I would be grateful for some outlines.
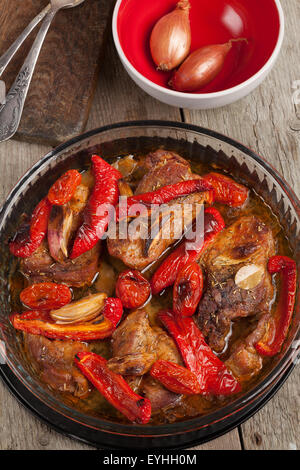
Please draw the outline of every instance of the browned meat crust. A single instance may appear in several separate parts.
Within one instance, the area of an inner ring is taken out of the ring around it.
[[[272,324],[272,318],[271,314],[267,313],[261,316],[261,318],[252,333],[247,336],[245,340],[239,340],[231,347],[231,354],[229,358],[226,362],[226,365],[230,368],[233,373],[239,380],[241,382],[249,381],[253,377],[259,373],[263,366],[263,362],[262,358],[255,349],[254,344],[258,342],[263,337],[266,332],[266,328],[270,328],[270,321]]]
[[[181,399],[181,395],[175,393],[168,390],[162,386],[159,382],[154,379],[149,375],[144,377],[142,383],[140,391],[141,394],[146,397],[151,401],[152,412],[154,412],[166,408],[172,407],[177,404],[180,399]]]
[[[148,372],[153,364],[156,360],[156,353],[139,352],[141,353],[133,353],[122,356],[117,356],[112,358],[108,361],[108,365],[110,369],[119,374],[124,375],[135,376],[139,376],[143,375]]]
[[[146,311],[142,309],[131,313],[118,328],[113,335],[113,353],[114,357],[108,361],[108,367],[115,372],[124,375],[126,379],[132,388],[151,400],[153,411],[175,404],[178,400],[180,396],[167,390],[158,382],[146,374],[157,359],[163,359],[182,364],[181,358],[173,339],[167,335],[167,333],[158,327],[152,328],[148,320]],[[140,375],[144,375],[141,381]]]
[[[156,344],[155,351],[156,349],[157,360],[161,359],[172,362],[182,365],[182,361],[181,356],[174,341],[165,331],[158,327],[153,328],[156,334]]]
[[[54,261],[50,254],[46,243],[43,243],[31,257],[23,259],[20,265],[20,270],[23,274],[31,283],[47,281],[61,282],[70,286],[79,287],[91,283],[98,269],[98,262],[100,251],[100,244],[98,244],[92,249],[74,260],[68,259],[60,263]]]
[[[269,305],[273,295],[273,289],[270,276],[267,271],[266,266],[268,258],[274,254],[274,241],[271,230],[255,216],[246,216],[241,218],[221,233],[202,261],[205,267],[207,275],[207,289],[200,303],[198,313],[198,320],[199,326],[210,346],[217,352],[222,352],[226,345],[226,338],[230,330],[232,321],[238,318],[256,315],[269,309]],[[255,288],[246,290],[238,287],[234,280],[236,272],[243,266],[252,263],[263,266],[264,272],[261,282]]]
[[[186,179],[191,179],[192,177],[190,166],[188,162],[177,154],[172,152],[161,149],[147,155],[145,162],[145,166],[149,170],[139,183],[134,194],[140,194],[146,192],[152,191],[166,185],[176,183]]]
[[[132,355],[137,355],[134,357],[138,358],[140,364],[144,363],[144,365],[138,367],[141,369],[149,369],[155,361],[155,354],[152,354],[156,344],[156,335],[149,323],[146,312],[142,309],[131,313],[127,317],[115,331],[112,336],[112,342],[114,361],[111,363],[116,366],[112,369],[116,372],[121,373],[117,368],[117,363],[116,358],[123,358],[122,364],[121,368],[126,371],[127,358]],[[131,371],[126,375],[132,375]],[[123,370],[122,374],[126,374]],[[136,376],[140,374],[132,374]],[[130,369],[132,367],[130,363]],[[110,364],[111,359],[108,363]]]
[[[146,311],[143,309],[130,313],[113,334],[112,338],[113,354],[113,358],[108,361],[109,368],[115,372],[124,375],[143,375],[149,370],[156,360],[163,359],[178,363],[181,363],[181,357],[173,340],[165,331],[158,327],[151,328]]]
[[[175,241],[181,238],[183,231],[183,225],[187,226],[190,225],[200,211],[200,207],[205,201],[207,197],[207,193],[197,193],[175,200],[164,206],[163,214],[159,213],[150,213],[143,219],[140,217],[131,223],[132,229],[135,223],[139,223],[139,238],[136,237],[136,232],[130,230],[126,237],[120,235],[118,226],[116,236],[109,237],[107,241],[108,250],[110,255],[120,259],[128,266],[137,269],[142,269],[158,259],[163,252]],[[136,194],[154,190],[166,185],[194,178],[200,178],[199,175],[193,175],[188,162],[178,155],[174,153],[162,150],[148,155],[146,159],[146,165],[149,170],[140,182],[136,190]],[[162,235],[165,227],[170,227],[170,237],[162,236]],[[151,216],[151,225],[149,222]]]
[[[128,266],[137,269],[142,269],[158,259],[161,255],[169,246],[182,237],[184,228],[192,224],[206,199],[207,193],[199,193],[179,198],[170,203],[165,205],[163,213],[156,210],[157,214],[153,213],[144,218],[140,217],[131,222],[133,228],[134,224],[138,224],[137,228],[139,237],[137,239],[135,230],[129,229],[129,233],[123,238],[118,231],[115,238],[111,236],[107,242],[108,250],[110,255],[120,259]]]
[[[74,357],[77,352],[88,350],[87,346],[82,343],[74,341],[62,341],[56,340],[52,341],[42,336],[25,334],[24,344],[28,354],[39,371],[41,375],[41,379],[53,389],[63,392],[68,392],[77,397],[85,397],[89,392],[89,385],[86,379],[74,365]]]

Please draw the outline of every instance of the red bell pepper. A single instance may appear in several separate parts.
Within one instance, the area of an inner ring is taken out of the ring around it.
[[[188,369],[179,365],[175,363],[164,360],[157,360],[150,370],[150,375],[154,378],[161,382],[165,387],[175,393],[187,395],[193,395],[201,393],[201,388],[196,375]]]
[[[38,319],[40,320],[49,321],[50,319],[49,313],[48,311],[38,310],[28,310],[21,314],[22,321],[23,320],[34,320]]]
[[[272,274],[279,273],[281,277],[281,288],[278,302],[273,319],[275,324],[275,333],[272,328],[267,329],[265,336],[257,343],[255,345],[256,350],[263,356],[273,356],[280,352],[281,349],[288,332],[294,309],[297,281],[296,265],[295,261],[285,256],[272,256],[268,262],[268,271]]]
[[[101,312],[105,318],[111,322],[115,328],[118,324],[122,317],[123,313],[123,306],[121,300],[117,298],[112,298],[108,297],[110,298],[106,298],[103,310]]]
[[[118,185],[118,179],[122,178],[122,174],[97,155],[92,155],[92,167],[95,181],[94,188],[83,214],[83,223],[78,230],[71,253],[70,258],[74,259],[93,248],[102,237],[107,228],[109,222],[113,216],[111,208],[118,203],[119,192]]]
[[[54,205],[63,205],[70,201],[75,192],[76,188],[80,184],[81,180],[81,175],[77,170],[73,169],[66,172],[53,184],[48,193],[48,200]]]
[[[12,254],[16,256],[26,258],[31,256],[41,244],[46,235],[48,227],[48,222],[52,206],[48,199],[44,197],[33,211],[29,227],[22,227],[21,229],[10,243],[9,248]]]
[[[175,314],[185,316],[192,316],[195,312],[201,298],[203,290],[203,274],[200,266],[196,262],[192,262],[185,265],[179,272],[176,278],[173,289],[173,309]]]
[[[196,179],[194,180],[189,180],[165,186],[154,191],[128,197],[125,204],[117,208],[116,220],[118,221],[121,217],[127,217],[130,207],[136,204],[142,204],[146,206],[155,205],[161,205],[170,202],[171,200],[197,192],[205,192],[205,202],[212,204],[214,201],[213,187],[207,182],[202,179]]]
[[[170,309],[159,313],[159,317],[163,324],[172,336],[177,344],[179,350],[186,365],[197,377],[202,393],[211,393],[215,395],[230,395],[241,391],[241,387],[238,381],[232,375],[221,360],[217,357],[206,343],[201,332],[191,317],[182,317],[176,316]]]
[[[65,325],[53,323],[46,321],[42,311],[39,315],[36,311],[33,312],[26,312],[23,314],[14,313],[11,317],[11,323],[15,328],[31,334],[40,335],[52,339],[86,341],[99,340],[111,336],[115,328],[112,322],[106,318],[101,323],[90,323],[71,325],[73,324]]]
[[[145,303],[149,297],[151,293],[151,289],[150,284],[148,281],[139,271],[130,269],[120,273],[116,285],[116,294],[121,300],[124,307],[130,309],[139,307]]]
[[[161,264],[152,277],[151,282],[152,293],[155,295],[174,283],[179,271],[188,263],[197,260],[200,256],[213,241],[218,233],[224,229],[225,225],[224,221],[220,213],[217,209],[211,207],[204,210],[204,240],[198,245],[192,240],[185,240],[174,250],[170,254]],[[193,249],[186,248],[193,243]]]
[[[38,309],[45,310],[58,309],[62,307],[70,302],[72,298],[72,294],[70,289],[66,285],[53,283],[54,282],[42,282],[44,283],[33,284],[23,290],[20,294],[20,299],[23,304],[28,307],[32,309]]]
[[[215,201],[221,203],[226,204],[232,207],[239,207],[243,205],[246,201],[248,197],[249,191],[246,187],[236,182],[231,178],[222,174],[212,172],[202,177],[213,186],[214,190],[215,197]]]
[[[141,397],[132,390],[122,376],[108,369],[106,360],[97,354],[89,352],[78,352],[75,357],[75,363],[80,370],[85,376],[97,389],[104,397],[107,401],[124,415],[131,421],[140,424],[147,424],[151,416],[151,403],[149,399]]]

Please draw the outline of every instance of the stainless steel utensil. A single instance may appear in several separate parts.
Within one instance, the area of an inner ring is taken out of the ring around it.
[[[1,80],[0,81],[0,105],[4,104],[5,103],[5,99],[6,91],[5,82]]]
[[[75,7],[84,2],[84,0],[51,0],[50,7],[46,14],[40,29],[27,57],[15,81],[5,98],[5,103],[0,106],[0,142],[7,140],[13,136],[17,130],[19,125],[23,109],[27,94],[35,68],[40,51],[49,28],[52,21],[57,12],[61,9]]]
[[[51,8],[51,4],[49,3],[28,25],[4,54],[0,58],[0,76],[1,76],[8,64],[25,40],[29,35],[38,23],[44,18]]]

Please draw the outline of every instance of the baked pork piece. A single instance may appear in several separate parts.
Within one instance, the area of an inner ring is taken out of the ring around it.
[[[270,275],[267,271],[267,261],[275,252],[274,241],[271,229],[255,216],[244,216],[220,233],[212,246],[208,250],[201,261],[205,269],[207,280],[206,291],[200,303],[197,318],[199,326],[211,348],[216,352],[221,353],[226,346],[226,340],[231,328],[231,322],[243,317],[258,316],[263,312],[269,311],[271,300],[273,296],[273,288]]]

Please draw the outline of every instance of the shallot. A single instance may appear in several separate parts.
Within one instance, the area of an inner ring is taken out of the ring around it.
[[[189,53],[191,44],[191,30],[189,18],[189,14],[190,4],[189,0],[181,0],[172,12],[164,16],[157,22],[152,31],[150,39],[150,46],[152,57],[158,68],[163,71],[169,71],[180,65]]]
[[[174,74],[170,83],[170,84],[174,90],[182,92],[193,92],[200,89],[212,81],[221,71],[224,65],[225,60],[232,47],[232,42],[243,41],[248,41],[242,37],[240,39],[232,39],[226,43],[222,44],[217,44],[205,46],[195,51],[188,57]]]

